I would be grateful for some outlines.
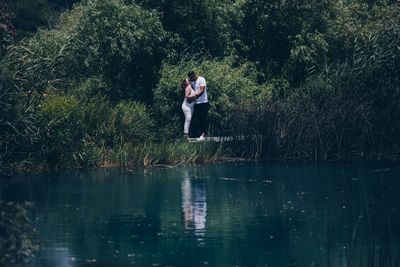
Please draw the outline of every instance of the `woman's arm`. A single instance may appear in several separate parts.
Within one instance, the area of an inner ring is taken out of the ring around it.
[[[185,92],[185,98],[189,103],[195,100],[196,99],[196,95],[191,95],[191,91],[192,89],[190,83],[187,87],[186,85]]]

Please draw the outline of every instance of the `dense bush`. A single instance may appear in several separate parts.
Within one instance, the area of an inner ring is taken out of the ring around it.
[[[210,104],[210,134],[245,136],[251,141],[256,138],[257,155],[261,155],[261,142],[266,143],[264,155],[283,158],[324,159],[332,155],[340,156],[355,151],[382,151],[398,153],[400,126],[398,122],[399,76],[400,7],[396,1],[287,1],[275,0],[268,3],[256,0],[242,1],[163,1],[83,0],[55,21],[60,21],[49,29],[43,28],[29,38],[9,47],[1,63],[0,140],[2,162],[31,158],[46,159],[55,166],[61,162],[72,162],[80,166],[92,165],[111,150],[124,151],[123,147],[130,147],[132,152],[145,143],[174,139],[181,135],[183,124],[182,102],[183,92],[179,85],[189,70],[195,70],[207,79]],[[71,6],[75,0],[55,1],[58,10]],[[42,6],[37,12],[39,18],[54,7]],[[27,1],[21,0],[12,4],[15,9]],[[4,41],[5,20],[0,21]],[[17,21],[22,19],[20,13],[16,12]]]
[[[65,75],[62,75],[64,66],[63,65],[62,59],[64,48],[63,44],[64,36],[57,31],[53,30],[51,31],[44,31],[39,33],[21,45],[10,47],[10,50],[7,54],[5,60],[6,67],[10,69],[14,74],[14,79],[17,86],[22,90],[28,93],[36,93],[41,94],[49,88],[58,87],[60,86],[60,82],[65,81]]]
[[[154,0],[76,0],[11,1],[13,12],[6,11],[0,2],[0,171],[16,163],[36,161],[36,165],[56,167],[120,166],[214,162],[234,157],[269,158],[288,160],[320,160],[339,159],[355,154],[374,153],[379,157],[385,153],[397,160],[400,153],[400,48],[400,6],[396,0],[305,1],[215,0],[164,1]],[[210,103],[210,134],[235,136],[234,142],[221,143],[205,142],[195,144],[175,141],[182,134],[183,118],[181,107],[184,93],[180,83],[191,69],[206,78]],[[30,236],[32,231],[25,207],[0,203],[0,266],[19,266],[38,248]],[[57,13],[76,2],[80,2],[60,17]],[[52,26],[47,28],[36,29],[47,24]],[[17,39],[12,25],[15,21]]]
[[[70,92],[75,96],[81,101],[87,101],[87,100],[99,98],[100,95],[101,97],[100,98],[106,99],[105,97],[108,95],[112,94],[113,88],[107,85],[107,84],[101,77],[97,77],[95,76],[93,77],[89,77],[70,86],[71,87]]]
[[[86,77],[96,75],[100,75],[113,90],[109,96],[115,99],[128,98],[147,101],[151,101],[151,92],[150,88],[156,84],[157,72],[165,53],[165,49],[168,44],[167,34],[163,29],[161,22],[156,14],[142,9],[134,4],[127,5],[118,0],[108,0],[90,2],[86,5],[77,6],[74,11],[64,18],[67,25],[73,24],[75,29],[70,40],[71,49],[67,57],[71,60],[76,75]]]
[[[68,95],[52,95],[46,97],[40,106],[39,117],[41,125],[43,142],[42,143],[41,150],[47,161],[52,167],[62,162],[66,166],[69,164],[77,166],[86,165],[91,159],[87,153],[94,153],[95,147],[104,147],[110,149],[126,143],[137,144],[151,140],[154,136],[154,122],[146,106],[137,102],[129,101],[121,101],[113,107],[106,98],[98,96],[91,99],[86,102],[79,102],[76,97]],[[84,107],[80,107],[83,103]]]
[[[8,55],[9,67],[15,71],[17,80],[25,90],[36,90],[41,92],[50,86],[60,89],[69,89],[70,82],[77,81],[83,81],[90,77],[98,77],[106,83],[107,90],[103,92],[113,99],[129,98],[149,102],[152,98],[150,88],[156,84],[159,67],[171,40],[163,29],[161,22],[155,13],[144,10],[133,4],[126,4],[121,0],[108,0],[104,1],[86,1],[76,6],[69,12],[63,15],[59,27],[52,30],[41,31],[25,43],[13,48]]]
[[[108,124],[108,129],[112,129],[114,131],[112,135],[115,139],[115,143],[122,143],[127,142],[136,144],[143,142],[147,140],[150,141],[154,136],[154,125],[153,120],[148,110],[144,105],[137,102],[127,101],[121,101],[113,108]]]
[[[347,51],[346,61],[328,64],[325,68],[310,76],[302,86],[283,91],[279,90],[272,101],[262,107],[263,111],[259,117],[260,130],[268,138],[273,151],[282,158],[325,159],[332,157],[339,157],[358,152],[388,152],[395,155],[399,153],[398,145],[400,141],[398,134],[400,127],[397,118],[400,112],[398,104],[400,87],[399,79],[400,53],[396,44],[400,39],[399,23],[400,13],[399,8],[389,10],[385,6],[374,9],[369,22],[361,27],[357,25],[359,31],[351,33],[358,36],[349,44],[343,44],[343,49]]]
[[[48,163],[52,166],[56,165],[60,162],[71,162],[79,153],[83,144],[84,132],[84,126],[82,122],[83,115],[79,103],[75,97],[71,96],[63,96],[53,95],[45,98],[43,102],[41,103],[39,111],[39,118],[41,125],[43,142],[41,148],[42,152]]]
[[[240,43],[237,30],[234,26],[238,24],[241,19],[241,14],[240,9],[242,5],[242,1],[219,0],[220,1],[208,0],[189,0],[185,1],[177,0],[162,1],[144,0],[137,0],[143,7],[156,10],[160,13],[163,24],[166,30],[176,33],[179,37],[183,39],[183,43],[180,43],[181,49],[187,53],[200,58],[204,58],[206,54],[219,57],[233,55],[236,46]]]
[[[106,132],[112,132],[109,128],[108,122],[109,122],[113,107],[110,102],[106,97],[100,95],[96,95],[86,100],[81,100],[81,103],[85,103],[82,105],[83,119],[83,123],[85,127],[85,132],[96,140],[101,140],[111,137],[108,135],[106,135]]]
[[[23,92],[16,87],[13,81],[11,73],[2,67],[0,67],[0,151],[0,166],[3,167],[14,161],[22,161],[30,159],[33,153],[32,149],[38,140],[39,133],[34,106],[32,102],[36,97]],[[0,172],[3,170],[0,167]]]
[[[17,39],[21,40],[22,39],[33,34],[38,28],[43,27],[50,25],[54,26],[58,23],[60,14],[64,11],[73,6],[72,5],[81,0],[33,0],[35,1],[27,0],[5,0],[8,4],[8,12],[13,14],[12,23],[18,31]]]
[[[222,130],[229,131],[244,122],[239,120],[240,113],[248,108],[262,91],[267,89],[266,87],[257,85],[256,80],[257,73],[251,65],[247,64],[243,64],[235,67],[231,59],[227,58],[222,60],[207,60],[202,62],[198,62],[194,60],[188,60],[176,65],[165,64],[161,71],[161,79],[154,93],[155,97],[155,106],[157,118],[170,134],[176,137],[181,135],[183,124],[181,105],[184,98],[184,92],[180,85],[183,79],[187,78],[187,73],[191,70],[195,70],[201,76],[205,76],[207,83],[207,91],[210,105],[209,116],[211,126],[219,130],[220,135]]]
[[[267,79],[271,78],[271,75],[280,75],[285,68],[289,75],[289,79],[296,83],[304,79],[304,68],[308,67],[312,64],[322,60],[326,51],[326,45],[325,40],[321,39],[320,33],[323,33],[331,16],[333,1],[290,1],[276,0],[267,2],[258,0],[245,1],[242,9],[243,17],[240,28],[241,36],[245,49],[240,51],[240,55],[256,63],[258,67],[264,74]],[[300,71],[300,75],[296,74]]]

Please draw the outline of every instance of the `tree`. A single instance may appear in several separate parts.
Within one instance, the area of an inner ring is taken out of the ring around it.
[[[255,63],[264,74],[266,78],[283,74],[285,68],[289,70],[292,68],[298,70],[298,66],[292,66],[295,64],[300,64],[300,67],[304,69],[307,62],[318,61],[318,58],[305,58],[308,57],[320,57],[326,47],[324,40],[320,40],[319,33],[326,32],[327,22],[331,15],[331,1],[327,0],[321,1],[291,1],[275,0],[267,2],[258,0],[248,0],[243,6],[244,17],[241,26],[241,34],[245,49],[240,52],[240,56],[247,58]],[[296,83],[303,78],[292,76],[297,71],[289,71],[288,78]],[[288,62],[291,66],[285,67]]]
[[[184,40],[184,51],[194,56],[205,58],[205,55],[210,55],[216,57],[221,57],[234,54],[236,35],[234,25],[240,21],[240,11],[241,1],[229,0],[215,1],[217,0],[173,0],[169,1],[151,0],[142,0],[138,2],[147,9],[156,9],[161,15],[163,24],[166,30],[176,33]]]
[[[158,79],[159,68],[170,46],[172,40],[164,30],[160,20],[156,13],[147,11],[134,4],[126,4],[121,0],[106,0],[104,1],[89,1],[76,5],[73,9],[62,16],[59,26],[55,29],[39,31],[35,36],[22,44],[13,48],[7,57],[10,68],[17,73],[16,78],[18,85],[26,90],[32,90],[42,93],[50,88],[61,89],[70,91],[92,77],[97,77],[106,84],[97,91],[116,101],[127,98],[147,102],[152,102],[152,90]],[[25,59],[21,64],[21,58]]]
[[[38,28],[42,27],[55,26],[58,22],[61,13],[71,8],[73,4],[81,0],[5,0],[8,4],[8,11],[13,15],[12,22],[18,30],[18,39],[22,39],[27,36],[31,35],[36,32]]]

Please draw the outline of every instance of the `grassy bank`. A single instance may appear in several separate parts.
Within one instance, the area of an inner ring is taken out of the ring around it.
[[[121,168],[144,167],[159,165],[171,165],[212,163],[244,159],[234,154],[231,147],[224,143],[208,142],[200,142],[190,143],[182,139],[172,143],[145,143],[137,145],[126,143],[112,149],[104,147],[91,146],[84,151],[80,151],[70,155],[69,160],[65,159],[55,164],[49,164],[49,161],[42,160],[33,157],[19,162],[11,162],[3,166],[3,173],[11,175],[13,172],[30,171],[41,171],[51,169],[61,169],[98,168],[112,168],[117,167]]]
[[[178,141],[174,143],[153,143],[138,145],[140,146],[123,145],[115,150],[111,151],[105,151],[101,160],[99,166],[116,166],[123,167],[142,166],[146,167],[152,165],[175,165],[188,164],[211,163],[234,159],[234,156],[227,147],[220,143],[205,142],[189,143],[186,141]]]
[[[358,158],[397,159],[400,152],[400,80],[400,52],[398,45],[400,38],[400,7],[397,1],[279,1],[200,1],[168,1],[164,4],[152,1],[92,0],[73,1],[74,6],[61,15],[51,27],[34,30],[21,41],[9,15],[0,17],[1,48],[0,57],[0,169],[83,168],[105,166],[146,166],[154,164],[179,164],[212,162],[235,158],[243,158],[260,160],[321,161]],[[183,117],[182,110],[183,90],[179,85],[191,69],[207,79],[207,90],[210,103],[209,116],[212,136],[263,136],[259,138],[221,144],[191,144],[173,141],[182,136]],[[194,16],[194,10],[201,10],[203,16]],[[0,5],[2,14],[10,14]]]

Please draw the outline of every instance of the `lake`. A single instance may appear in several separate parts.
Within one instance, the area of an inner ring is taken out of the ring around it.
[[[4,200],[29,201],[34,202],[32,221],[39,233],[41,249],[27,266],[53,267],[84,266],[265,266],[349,266],[400,266],[400,167],[394,164],[374,163],[287,164],[282,163],[232,163],[171,168],[155,167],[124,172],[117,170],[94,170],[58,172],[17,178],[0,186],[0,198]]]

